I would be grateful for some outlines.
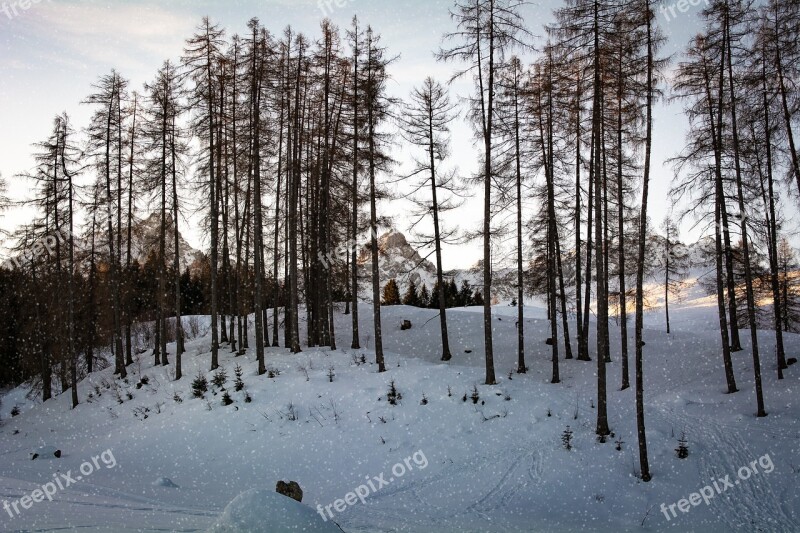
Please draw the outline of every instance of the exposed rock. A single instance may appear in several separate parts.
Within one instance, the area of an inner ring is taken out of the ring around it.
[[[294,481],[285,482],[281,480],[277,482],[276,488],[276,492],[283,495],[293,499],[298,502],[302,502],[303,492],[298,483]]]

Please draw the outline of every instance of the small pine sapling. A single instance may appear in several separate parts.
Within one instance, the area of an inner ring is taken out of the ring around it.
[[[428,404],[428,400],[425,394],[423,393],[421,402],[419,403],[422,405],[426,405]]]
[[[18,406],[15,405],[12,409],[10,413],[11,416],[14,417],[18,416],[20,414],[20,410]]]
[[[234,387],[236,392],[242,391],[244,388],[244,383],[242,379],[243,374],[243,370],[239,364],[237,364],[234,370],[235,379],[234,383]]]
[[[679,440],[678,438],[678,446],[675,450],[678,458],[683,459],[687,458],[689,454],[688,442],[686,438],[685,432],[682,432]]]
[[[328,376],[329,382],[333,383],[335,376],[335,370],[333,365],[331,365],[328,370]]]
[[[573,432],[568,425],[564,432],[562,433],[561,440],[564,447],[567,451],[572,451],[572,444]]]
[[[220,367],[215,373],[212,378],[212,385],[224,391],[224,386],[227,381],[227,374],[224,368]]]
[[[389,404],[392,405],[397,405],[400,400],[402,400],[402,395],[397,389],[393,379],[390,383],[390,387],[386,397]]]
[[[208,382],[205,376],[200,371],[192,383],[192,387],[193,397],[198,398],[203,398],[205,393],[208,391]]]
[[[615,441],[617,451],[622,451],[622,444],[624,444],[624,441],[620,439],[619,439]]]
[[[476,385],[475,386],[474,384],[472,393],[470,396],[471,401],[472,399],[473,404],[477,404],[480,400],[480,396]]]
[[[225,392],[222,398],[222,405],[224,406],[228,406],[232,404],[234,402],[230,395],[228,391],[225,391]]]

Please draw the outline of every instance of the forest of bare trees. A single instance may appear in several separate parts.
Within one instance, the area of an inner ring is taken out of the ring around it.
[[[303,346],[359,347],[368,334],[379,373],[385,371],[381,315],[385,284],[379,273],[379,231],[392,225],[380,211],[398,181],[412,192],[411,228],[435,257],[437,287],[432,300],[423,286],[425,305],[439,310],[442,362],[458,359],[449,344],[444,246],[470,239],[483,245],[478,301],[470,295],[460,301],[484,306],[485,385],[497,384],[492,335],[493,270],[502,260],[514,267],[518,341],[517,372],[526,373],[531,343],[547,344],[555,387],[565,360],[593,361],[596,378],[596,434],[603,443],[609,436],[608,387],[635,388],[641,478],[649,481],[644,380],[647,349],[644,316],[653,255],[658,247],[656,284],[664,297],[669,332],[669,303],[688,272],[676,220],[690,221],[713,242],[713,273],[721,343],[720,368],[730,394],[738,391],[731,354],[747,347],[753,357],[757,416],[767,416],[770,398],[762,386],[762,358],[756,329],[774,329],[778,377],[788,370],[782,334],[799,329],[800,291],[784,211],[797,208],[800,179],[797,132],[800,110],[800,4],[780,1],[712,0],[702,13],[703,28],[677,56],[666,57],[656,0],[565,0],[549,26],[535,29],[522,15],[524,0],[457,0],[436,58],[454,71],[450,80],[421,76],[415,89],[401,102],[388,89],[396,52],[382,45],[380,32],[354,17],[348,29],[324,19],[313,37],[288,28],[275,34],[254,17],[239,36],[203,18],[177,61],[167,60],[139,91],[116,70],[100,76],[82,105],[92,108],[91,123],[77,126],[66,112],[55,116],[49,136],[34,147],[35,167],[13,178],[27,182],[35,218],[15,230],[12,257],[0,271],[0,290],[3,365],[0,384],[33,380],[44,401],[69,389],[77,406],[76,382],[110,361],[121,378],[133,362],[137,324],[153,323],[147,354],[182,380],[183,315],[210,314],[210,369],[217,369],[220,349],[243,355],[251,348],[264,374],[268,347],[300,352]],[[682,104],[689,126],[684,149],[672,158],[674,216],[660,228],[651,221],[655,106],[669,99]],[[450,126],[462,113],[473,126],[479,171],[462,177],[450,162]],[[182,271],[179,231],[198,205],[209,247],[197,269]],[[549,339],[534,339],[524,333],[524,299],[534,293],[546,300]],[[132,228],[145,218],[157,224],[157,238],[142,265],[134,258]],[[447,216],[470,194],[482,199],[478,227],[460,227]],[[358,331],[359,295],[371,294],[373,332]],[[462,78],[472,84],[463,106],[451,95],[449,83]],[[411,170],[398,170],[398,146],[413,154]],[[351,331],[336,331],[334,316],[352,314]],[[358,271],[362,244],[369,250],[368,277]],[[620,362],[621,375],[609,375],[611,361]],[[418,304],[416,287],[403,300]]]

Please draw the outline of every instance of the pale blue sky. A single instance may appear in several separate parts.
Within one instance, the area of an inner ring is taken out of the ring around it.
[[[164,59],[179,59],[184,41],[205,14],[232,33],[245,31],[247,20],[256,15],[275,34],[289,24],[315,38],[323,12],[317,0],[169,1],[140,0],[123,2],[41,0],[22,10],[18,0],[3,0],[12,18],[0,11],[0,172],[11,182],[12,197],[22,199],[30,186],[11,177],[31,167],[31,144],[46,138],[54,115],[67,110],[78,128],[87,125],[90,111],[80,103],[98,77],[116,67],[137,88],[150,79]],[[326,12],[339,27],[346,28],[354,14],[382,34],[386,46],[401,57],[392,68],[390,89],[394,96],[404,97],[428,75],[446,81],[452,67],[435,62],[432,52],[440,46],[443,33],[452,29],[448,13],[452,0],[338,0],[345,6]],[[659,223],[668,208],[666,196],[673,171],[662,163],[682,148],[685,123],[680,106],[661,106],[658,110],[655,127],[653,194],[653,220]],[[670,38],[666,53],[678,52],[700,27],[699,5],[669,20],[661,15],[658,21]],[[476,168],[477,156],[469,128],[462,123],[453,127],[453,163],[467,173]],[[543,36],[542,25],[551,21],[552,8],[561,2],[554,0],[544,0],[525,9],[526,20],[533,34]],[[480,243],[445,250],[445,268],[469,266],[481,257]],[[479,223],[479,197],[448,216],[451,223],[464,226]],[[0,224],[7,229],[27,221],[28,212],[16,209],[4,216]],[[401,200],[384,207],[387,213],[401,214],[409,207]],[[197,247],[206,246],[203,236],[187,230],[187,239]],[[470,88],[463,82],[452,87],[455,94],[465,94]],[[399,144],[396,156],[399,160],[409,159]],[[406,221],[399,215],[396,228],[404,232]]]

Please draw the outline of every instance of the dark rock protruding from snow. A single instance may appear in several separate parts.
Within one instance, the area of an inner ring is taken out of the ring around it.
[[[303,492],[301,488],[297,482],[293,481],[285,482],[281,480],[277,482],[276,488],[276,492],[283,495],[293,499],[298,502],[302,502]]]

